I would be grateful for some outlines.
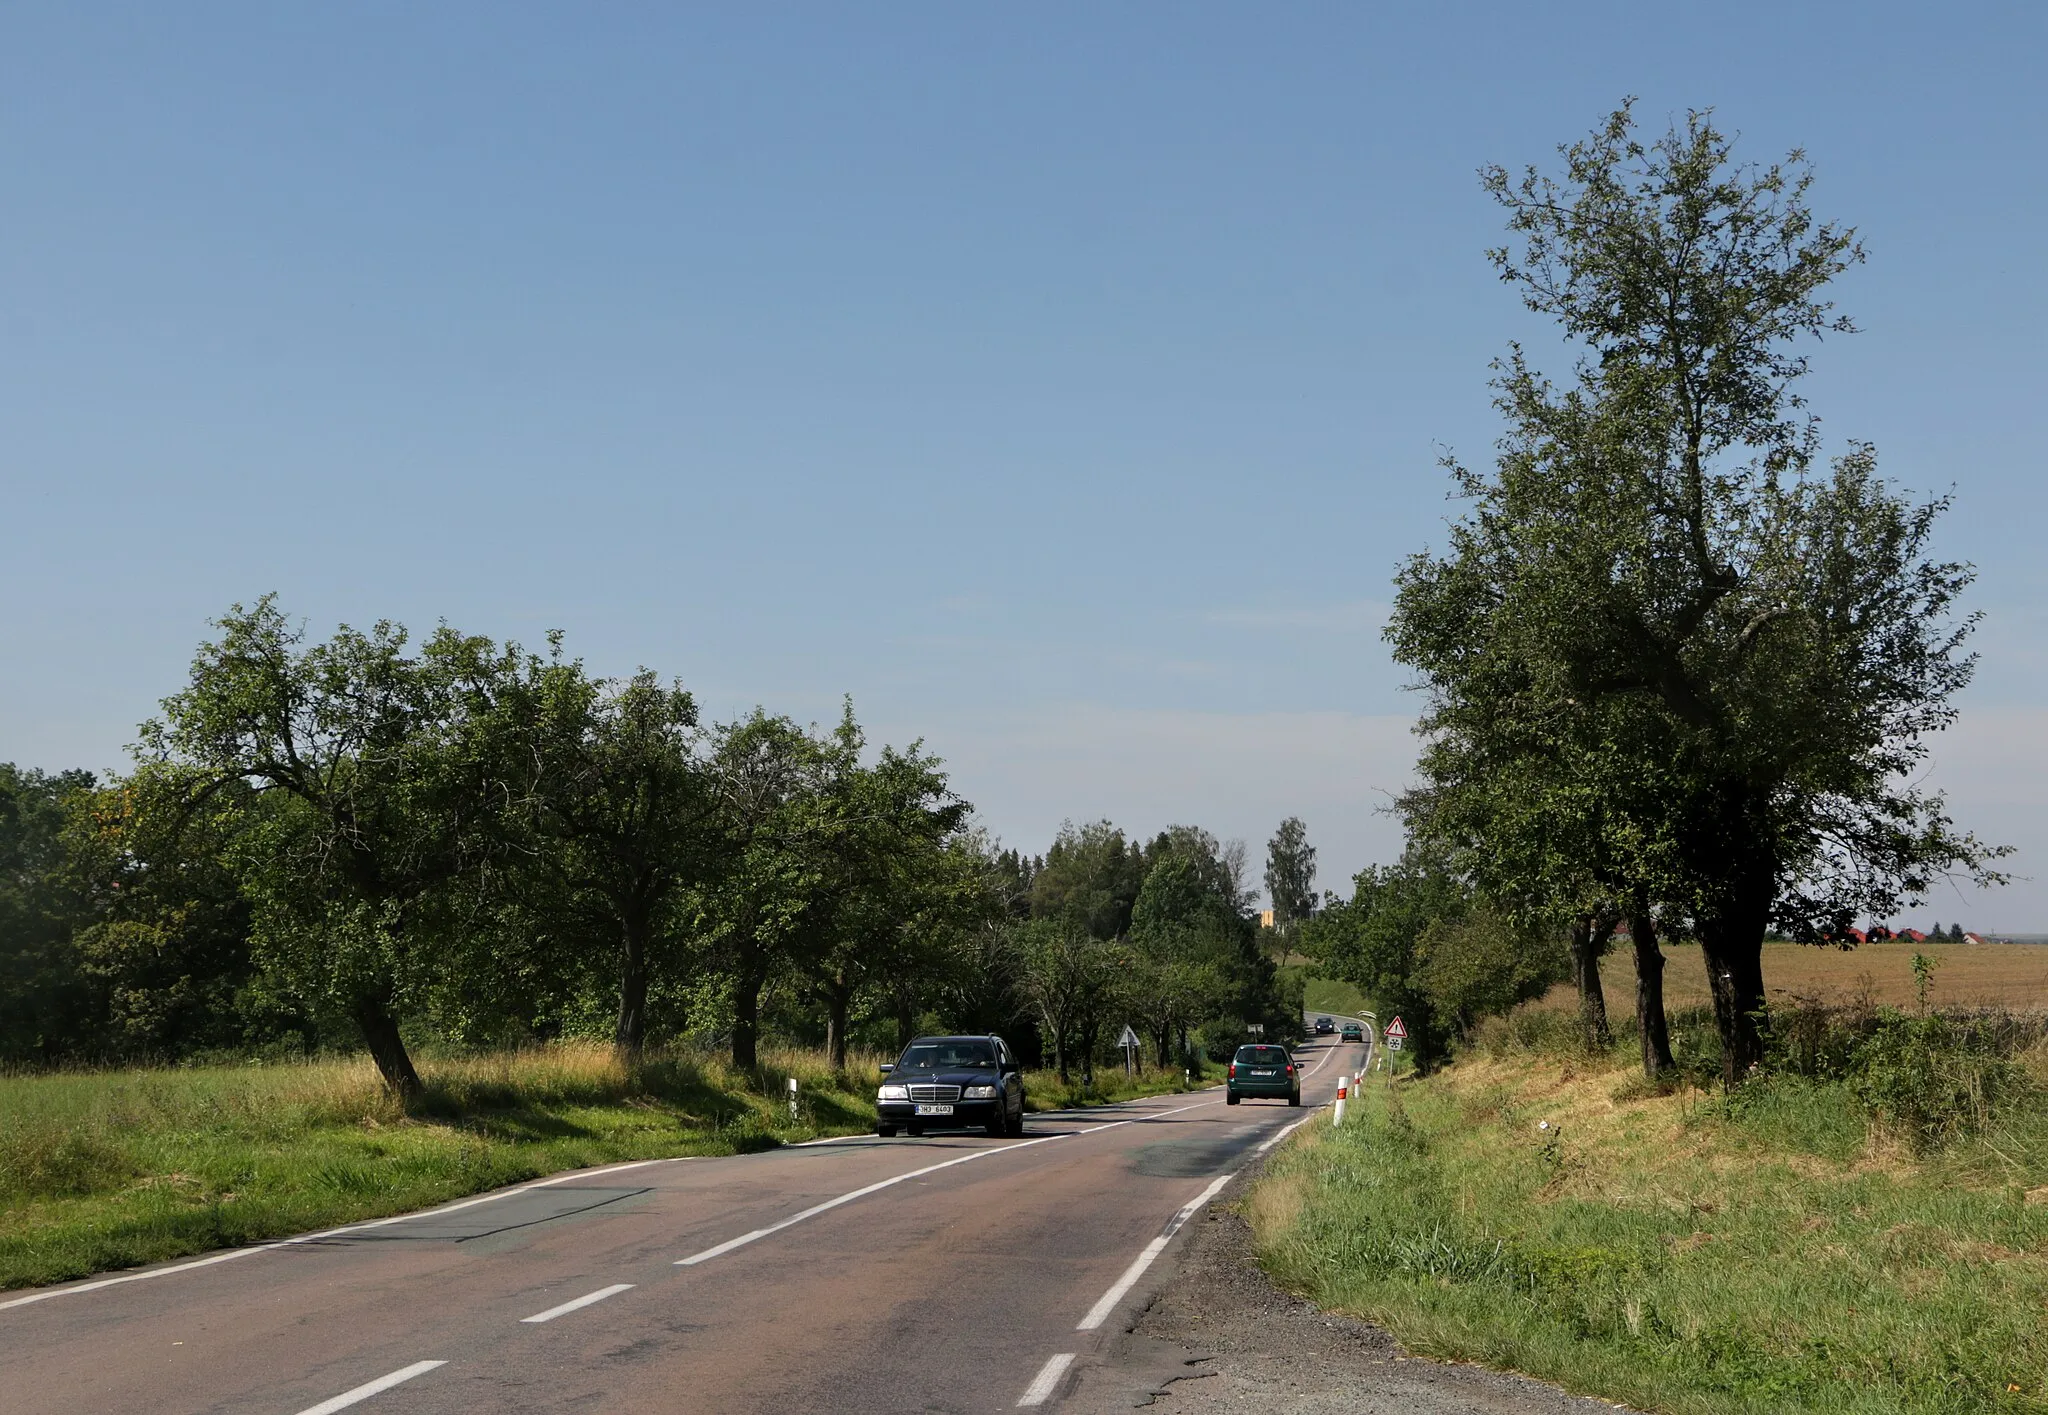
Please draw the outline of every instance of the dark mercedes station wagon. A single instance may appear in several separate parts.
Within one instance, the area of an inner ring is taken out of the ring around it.
[[[1014,1136],[1022,1132],[1024,1096],[1018,1060],[1000,1037],[991,1035],[922,1037],[912,1040],[894,1066],[884,1065],[885,1080],[877,1092],[877,1134],[890,1138],[901,1128],[914,1137],[930,1129],[980,1127],[993,1136]]]

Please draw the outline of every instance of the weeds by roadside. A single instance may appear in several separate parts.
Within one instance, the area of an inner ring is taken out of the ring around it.
[[[1037,1112],[1070,1109],[1202,1088],[1210,1084],[1216,1067],[1200,1062],[1191,1074],[1179,1068],[1144,1066],[1134,1075],[1126,1075],[1122,1070],[1097,1070],[1091,1085],[1076,1070],[1064,1084],[1053,1070],[1028,1071],[1024,1077],[1028,1111]]]
[[[1556,1045],[1539,1024],[1511,1018],[1478,1053],[1429,1080],[1369,1084],[1344,1131],[1315,1127],[1276,1159],[1252,1208],[1266,1261],[1278,1278],[1326,1304],[1379,1321],[1417,1352],[1519,1370],[1641,1408],[1715,1415],[1738,1411],[1933,1412],[2048,1410],[2048,1183],[2048,1117],[2039,1088],[2045,1048],[2000,1020],[1873,1013],[1867,1020],[1819,1019],[1814,1037],[1838,1062],[1791,1064],[1731,1096],[1683,1085],[1659,1095],[1612,1057]]]
[[[0,1288],[37,1284],[389,1214],[573,1167],[661,1156],[742,1152],[873,1124],[874,1057],[837,1076],[813,1052],[767,1051],[757,1074],[738,1074],[715,1056],[679,1051],[652,1053],[638,1066],[626,1067],[607,1047],[565,1045],[424,1063],[425,1095],[409,1114],[397,1106],[366,1059],[0,1076]],[[799,1079],[799,1117],[791,1123],[784,1082]]]

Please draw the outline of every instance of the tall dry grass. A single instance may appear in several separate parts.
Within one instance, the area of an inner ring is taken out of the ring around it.
[[[718,1055],[686,1049],[658,1050],[631,1067],[600,1043],[570,1044],[421,1062],[425,1096],[408,1111],[393,1099],[366,1058],[0,1076],[0,1287],[46,1281],[397,1212],[559,1170],[618,1160],[746,1150],[870,1126],[878,1057],[860,1056],[846,1074],[834,1074],[820,1052],[766,1049],[757,1068],[743,1074]],[[790,1119],[785,1083],[792,1075],[800,1082],[798,1114]]]

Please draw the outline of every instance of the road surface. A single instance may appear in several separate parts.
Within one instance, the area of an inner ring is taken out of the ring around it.
[[[1173,1268],[1176,1233],[1244,1167],[1333,1094],[1337,1074],[1362,1067],[1370,1048],[1314,1038],[1301,1049],[1304,1109],[1255,1100],[1226,1109],[1221,1089],[1029,1118],[1023,1137],[850,1138],[744,1156],[657,1161],[584,1170],[406,1217],[0,1299],[0,1411],[39,1415],[335,1415],[452,1415],[456,1412],[998,1411],[1033,1404],[1055,1409]]]

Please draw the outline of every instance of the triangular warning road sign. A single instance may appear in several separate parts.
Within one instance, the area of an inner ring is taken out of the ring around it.
[[[1135,1049],[1141,1046],[1140,1039],[1131,1026],[1127,1025],[1124,1029],[1118,1044],[1121,1049]]]
[[[1385,1026],[1385,1035],[1390,1038],[1406,1038],[1407,1031],[1401,1018],[1397,1015]]]

